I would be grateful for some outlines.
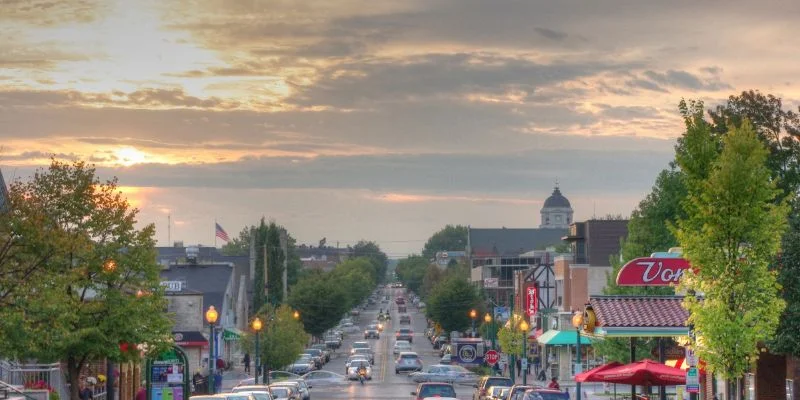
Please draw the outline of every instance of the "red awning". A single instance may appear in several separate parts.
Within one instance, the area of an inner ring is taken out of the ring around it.
[[[671,367],[648,359],[605,370],[596,374],[598,378],[603,382],[647,386],[678,385],[684,385],[686,382],[686,373],[682,369]]]
[[[615,368],[624,365],[620,363],[613,360],[612,362],[596,367],[588,371],[583,372],[575,375],[575,381],[580,382],[603,382],[603,380],[599,379],[597,375],[600,372],[605,371],[609,369]]]

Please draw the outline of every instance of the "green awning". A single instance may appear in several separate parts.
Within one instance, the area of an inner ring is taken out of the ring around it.
[[[237,329],[232,329],[226,328],[223,332],[223,341],[237,341],[241,339],[242,332]]]
[[[577,345],[577,331],[573,330],[565,331],[553,330],[549,330],[537,338],[537,340],[540,344],[547,345]],[[581,336],[580,340],[582,345],[590,345],[591,341],[588,337]]]

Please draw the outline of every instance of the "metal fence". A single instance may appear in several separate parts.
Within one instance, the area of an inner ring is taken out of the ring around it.
[[[69,399],[65,377],[61,369],[59,364],[23,364],[0,360],[0,380],[10,385],[26,388],[39,389],[51,389],[59,394],[59,398],[64,399]]]

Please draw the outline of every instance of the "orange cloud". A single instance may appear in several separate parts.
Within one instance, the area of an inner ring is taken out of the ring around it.
[[[367,197],[373,200],[390,203],[411,203],[434,202],[461,202],[484,203],[501,203],[518,205],[541,204],[541,200],[535,200],[515,198],[499,197],[465,196],[439,195],[427,195],[398,193],[393,192],[376,195],[368,195]]]

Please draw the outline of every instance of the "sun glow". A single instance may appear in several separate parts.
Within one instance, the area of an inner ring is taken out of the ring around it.
[[[116,163],[123,166],[131,166],[137,164],[144,163],[147,159],[147,154],[135,148],[131,147],[125,147],[117,149],[114,153],[116,159]]]

